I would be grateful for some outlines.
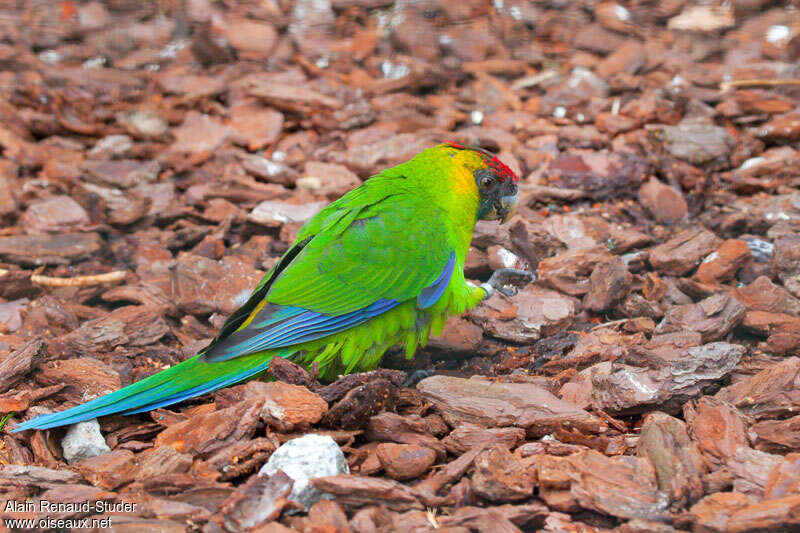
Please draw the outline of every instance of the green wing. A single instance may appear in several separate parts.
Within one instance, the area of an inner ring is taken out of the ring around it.
[[[221,333],[203,353],[202,360],[208,362],[223,361],[267,349],[290,346],[345,330],[391,309],[400,303],[416,298],[418,306],[425,308],[433,304],[445,290],[455,265],[455,256],[439,211],[402,187],[380,187],[388,181],[381,176],[373,179],[320,212],[301,229],[296,242],[264,279],[243,308],[235,313],[223,327]],[[392,194],[382,194],[382,190],[391,190]]]
[[[401,302],[415,298],[427,287],[434,283],[443,271],[453,251],[440,213],[415,195],[402,191],[379,198],[369,198],[369,193],[354,207],[348,201],[339,209],[321,215],[330,222],[306,244],[296,257],[276,278],[266,296],[268,302],[285,306],[294,306],[329,315],[340,315],[363,308],[381,299],[389,299]],[[308,239],[304,232],[300,233],[298,241]]]

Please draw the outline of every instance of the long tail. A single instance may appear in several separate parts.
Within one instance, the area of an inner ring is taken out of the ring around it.
[[[207,363],[200,361],[199,355],[119,390],[63,411],[39,416],[15,426],[11,432],[16,432],[31,429],[46,429],[75,423],[111,414],[132,414],[147,411],[172,404],[210,392],[252,378],[266,370],[272,357],[276,355],[286,356],[292,353],[292,349],[287,348],[282,350],[272,350],[221,362]]]

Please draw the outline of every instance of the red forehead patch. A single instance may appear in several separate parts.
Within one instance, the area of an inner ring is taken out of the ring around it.
[[[510,179],[514,182],[518,182],[518,178],[511,169],[496,157],[497,156],[492,155],[490,160],[487,160],[487,166],[493,170],[497,177],[497,180],[501,182],[505,181],[506,179]]]
[[[511,179],[514,183],[518,182],[518,178],[510,168],[501,161],[500,161],[498,157],[486,150],[479,147],[467,146],[454,142],[447,142],[448,145],[456,149],[465,150],[470,150],[480,153],[487,166],[496,174],[498,182],[503,182],[507,179]]]

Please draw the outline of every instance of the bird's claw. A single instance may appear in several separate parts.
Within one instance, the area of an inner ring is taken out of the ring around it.
[[[515,296],[518,292],[518,288],[516,287],[510,286],[512,287],[499,287],[498,286],[497,291],[507,297],[511,297]]]
[[[535,281],[536,275],[532,272],[525,270],[510,268],[504,268],[495,271],[490,278],[488,282],[482,285],[487,292],[489,297],[495,290],[508,297],[511,297],[517,294],[518,290],[526,285]]]
[[[433,375],[435,371],[432,369],[419,369],[421,370],[416,370],[410,373],[407,378],[403,384],[403,387],[414,387],[418,383],[424,379]]]

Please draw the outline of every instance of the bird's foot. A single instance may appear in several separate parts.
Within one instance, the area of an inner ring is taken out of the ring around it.
[[[487,297],[491,296],[495,290],[508,297],[514,296],[518,290],[526,285],[535,281],[536,275],[532,272],[525,270],[510,268],[504,268],[495,271],[487,282],[480,285],[487,293]]]
[[[436,372],[432,369],[419,369],[421,370],[416,370],[410,373],[407,378],[403,384],[403,387],[412,387],[424,379],[434,374]]]

